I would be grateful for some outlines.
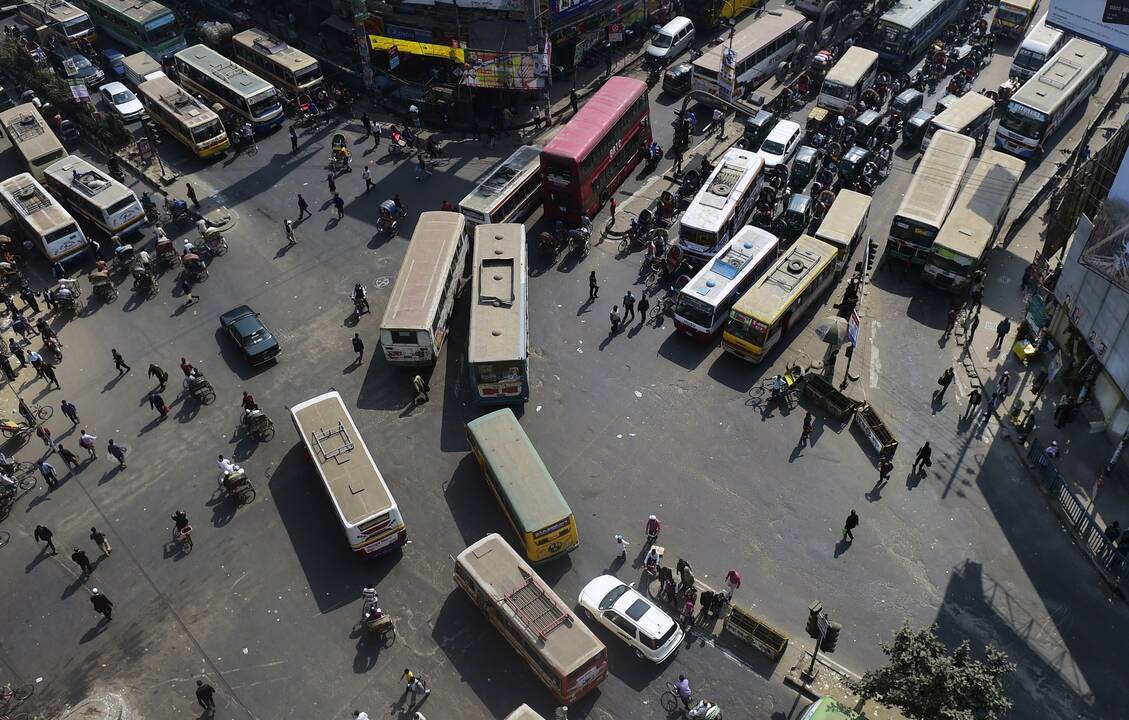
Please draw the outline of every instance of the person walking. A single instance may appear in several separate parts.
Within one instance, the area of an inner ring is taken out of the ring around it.
[[[57,452],[64,461],[70,468],[77,469],[80,464],[79,457],[61,444],[57,446]]]
[[[299,144],[297,132],[292,125],[289,130],[289,134],[292,150],[292,154],[297,154],[299,149]]]
[[[58,485],[58,477],[55,468],[44,458],[39,465],[39,469],[42,476],[50,491],[56,489]]]
[[[21,368],[28,364],[25,353],[22,346],[16,342],[15,338],[9,338],[8,343],[8,347],[11,354],[19,360]]]
[[[980,320],[978,312],[972,318],[966,329],[966,334],[965,345],[966,349],[970,349]]]
[[[366,163],[362,171],[362,178],[365,183],[365,188],[364,192],[368,192],[374,185],[372,181],[371,176],[370,163]]]
[[[365,130],[365,134],[364,137],[366,138],[372,133],[372,129],[373,123],[367,112],[363,112],[360,119]]]
[[[77,547],[74,547],[71,557],[72,561],[79,567],[83,577],[86,577],[92,574],[93,570],[92,564],[87,555],[84,551]]]
[[[617,534],[613,537],[616,544],[616,557],[626,560],[627,556],[627,549],[630,545],[630,542],[621,534]]]
[[[859,517],[854,509],[852,509],[846,519],[845,522],[842,535],[844,541],[853,542],[853,530],[859,526]]]
[[[57,550],[53,542],[53,532],[48,528],[40,524],[36,526],[33,532],[33,540],[45,543],[44,549],[49,549],[52,555],[58,555]]]
[[[185,298],[185,307],[199,301],[199,296],[193,293],[193,287],[188,275],[186,274],[182,274],[180,280],[180,284],[182,292]]]
[[[609,204],[612,225],[614,226],[616,219],[616,215],[617,203],[614,197],[610,199]]]
[[[332,199],[333,204],[337,215],[337,219],[339,220],[344,218],[344,200],[335,192]]]
[[[992,346],[993,348],[998,347],[1002,347],[1004,340],[1010,331],[1011,327],[1010,319],[1005,316],[996,327],[996,339]]]
[[[155,363],[151,363],[148,369],[148,376],[157,380],[159,384],[156,390],[161,391],[165,389],[168,378],[168,373]]]
[[[210,715],[215,713],[215,704],[214,700],[215,688],[210,684],[202,680],[197,680],[195,693],[198,703],[205,712]]]
[[[431,689],[427,687],[422,677],[416,675],[407,688],[411,694],[411,705],[414,706],[419,702],[419,698],[425,698],[430,695]]]
[[[170,408],[165,402],[163,398],[159,393],[153,391],[148,394],[148,402],[159,414],[160,419],[164,419],[167,418]]]
[[[77,413],[77,406],[68,400],[65,399],[61,401],[60,406],[62,413],[71,421],[73,427],[79,423],[79,417]]]
[[[805,412],[804,416],[801,434],[798,445],[805,445],[809,443],[813,427],[813,415],[809,412]]]
[[[372,137],[373,135],[373,151],[377,150],[380,144],[381,138],[381,127],[379,123],[376,123],[373,128]]]
[[[414,401],[419,402],[421,396],[424,401],[429,401],[429,394],[430,388],[428,384],[421,376],[417,374],[412,379],[413,388],[415,393]]]
[[[931,457],[932,449],[929,441],[926,441],[922,447],[917,451],[915,460],[912,466],[912,472],[916,475],[927,467],[931,466]]]
[[[40,311],[40,307],[36,299],[34,291],[27,285],[23,285],[20,290],[19,296],[25,301],[25,310],[29,308],[31,309],[31,315],[37,315]]]
[[[999,389],[996,389],[992,394],[987,401],[985,407],[985,412],[981,419],[983,423],[987,423],[994,413],[995,410],[998,406],[1001,399],[1001,395]]]
[[[650,303],[645,291],[641,296],[638,302],[639,320],[639,324],[642,325],[647,319]]]
[[[97,527],[91,527],[90,532],[90,538],[97,546],[104,556],[108,557],[112,552],[112,547],[106,535],[95,528]]]
[[[123,469],[127,467],[125,462],[126,450],[124,446],[118,444],[111,438],[108,442],[107,449],[108,453],[118,461],[119,467]]]
[[[288,218],[284,220],[284,229],[288,246],[292,246],[296,244],[296,239],[292,223]]]
[[[955,376],[955,374],[952,368],[947,368],[938,379],[937,383],[940,388],[933,393],[933,401],[936,403],[940,403],[947,389],[952,382]]]
[[[50,451],[54,451],[55,447],[51,431],[46,425],[40,425],[36,427],[35,433],[41,440],[45,446]]]
[[[611,334],[615,334],[619,331],[619,327],[621,319],[619,312],[618,305],[613,305],[613,308],[610,314]]]
[[[47,362],[43,361],[40,370],[44,379],[50,384],[54,383],[57,389],[62,389],[54,370],[54,366]]]
[[[352,339],[352,346],[357,355],[355,362],[359,365],[363,361],[364,347],[363,341],[358,333],[355,333]]]
[[[635,299],[630,289],[626,293],[623,299],[624,309],[623,323],[626,325],[629,321],[635,319]]]
[[[999,382],[999,392],[1002,398],[1003,397],[1009,394],[1011,378],[1010,371],[1004,371]]]
[[[980,388],[973,388],[969,396],[969,403],[965,413],[966,417],[975,413],[982,400],[982,394]]]
[[[731,600],[734,592],[740,588],[741,584],[741,577],[739,572],[735,569],[730,569],[726,574],[724,579],[727,587],[726,596],[727,599]]]
[[[589,294],[588,298],[590,301],[598,298],[599,287],[596,276],[595,270],[591,270],[589,278]]]
[[[335,177],[333,173],[329,173],[327,176],[327,183],[329,191],[331,194],[331,196],[337,194],[337,190],[335,181]]]
[[[970,294],[969,308],[968,312],[971,314],[978,314],[981,310],[983,298],[983,287],[977,284],[972,290]]]
[[[948,338],[951,334],[957,321],[958,313],[957,308],[953,307],[948,311],[946,328],[941,337],[944,339]]]
[[[125,362],[122,356],[115,347],[111,351],[115,367],[118,371],[120,375],[131,371],[131,367],[127,364]]]
[[[417,131],[421,130],[421,122],[420,111],[417,105],[413,103],[409,108],[409,113],[414,127]]]
[[[306,216],[312,217],[312,214],[309,210],[308,204],[304,197],[299,193],[297,196],[297,203],[299,211],[299,215],[296,221],[301,221]]]
[[[79,445],[87,451],[90,459],[97,459],[95,444],[96,436],[90,435],[84,427],[80,432]]]
[[[10,360],[10,356],[6,355],[0,355],[0,368],[9,381],[14,381],[18,379],[18,375],[15,368],[13,368]]]
[[[194,188],[190,182],[186,182],[186,194],[188,198],[192,203],[194,208],[198,210],[200,207]]]
[[[878,485],[881,486],[888,482],[891,473],[894,467],[892,462],[887,458],[881,458],[878,465],[879,473],[879,478]]]
[[[419,153],[417,156],[417,166],[415,178],[418,182],[425,173],[428,177],[432,175],[431,171],[427,166],[423,153]]]
[[[44,370],[45,362],[41,355],[37,352],[32,350],[27,352],[28,363],[35,369],[38,378],[45,378]]]
[[[112,620],[112,615],[113,603],[110,599],[100,592],[99,588],[92,588],[90,600],[95,611],[103,615],[107,621]]]

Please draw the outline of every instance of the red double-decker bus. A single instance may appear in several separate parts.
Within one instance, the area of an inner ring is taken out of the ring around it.
[[[604,204],[626,176],[644,156],[645,149],[651,142],[647,88],[644,81],[613,75],[588,101],[541,152],[541,170],[545,216],[579,226],[581,215],[591,216]]]

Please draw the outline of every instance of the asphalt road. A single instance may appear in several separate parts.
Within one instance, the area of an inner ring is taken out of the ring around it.
[[[218,687],[222,717],[349,716],[354,708],[406,718],[399,676],[404,666],[424,671],[435,690],[422,709],[431,717],[498,718],[526,701],[551,718],[551,698],[451,580],[452,556],[485,533],[507,527],[466,448],[462,425],[481,412],[468,401],[463,360],[467,308],[459,306],[450,343],[431,375],[432,401],[412,406],[407,374],[380,360],[376,328],[418,211],[458,201],[486,169],[517,146],[511,135],[492,147],[446,135],[449,159],[429,178],[416,182],[412,163],[365,151],[358,122],[305,134],[295,156],[283,131],[261,142],[258,154],[202,165],[166,143],[162,156],[191,179],[206,210],[223,204],[238,215],[229,253],[213,262],[198,304],[186,307],[168,272],[155,299],[133,300],[126,285],[114,306],[95,303],[60,330],[68,354],[59,372],[63,390],[49,392],[26,371],[15,386],[24,396],[53,405],[68,397],[99,442],[99,455],[49,495],[41,485],[22,498],[3,526],[13,538],[0,552],[6,614],[0,681],[43,679],[36,696],[52,710],[89,696],[118,693],[145,715],[194,714],[193,681],[202,672]],[[956,450],[957,399],[935,417],[920,403],[952,349],[933,346],[945,313],[943,298],[895,275],[880,276],[867,301],[868,327],[881,357],[860,359],[867,397],[888,414],[903,443],[898,473],[922,438],[938,436],[941,459],[928,479],[865,497],[878,474],[853,432],[817,421],[812,448],[797,450],[802,412],[754,408],[747,393],[767,372],[673,333],[671,325],[638,327],[609,339],[607,313],[636,279],[639,257],[617,258],[614,242],[604,242],[583,260],[531,252],[531,398],[520,418],[580,520],[582,548],[542,574],[568,602],[590,578],[609,570],[633,580],[638,570],[613,566],[613,534],[621,532],[638,544],[647,513],[662,516],[667,553],[688,558],[707,582],[736,566],[746,578],[738,600],[800,639],[808,602],[818,598],[845,628],[835,659],[859,672],[882,661],[878,643],[903,622],[939,622],[946,638],[1001,643],[1019,664],[1013,716],[1112,717],[1121,712],[1118,638],[1127,629],[1124,607],[1110,603],[993,429]],[[343,394],[406,516],[411,542],[399,556],[364,565],[352,559],[287,419],[286,407],[333,386]],[[611,674],[599,691],[572,709],[573,716],[660,717],[657,698],[664,681],[684,673],[731,716],[791,718],[805,703],[768,677],[772,670],[694,640],[663,668],[643,663],[599,628],[610,652]],[[258,309],[285,349],[276,366],[249,371],[218,331],[218,314],[244,302]],[[400,633],[393,648],[378,650],[355,637],[362,585],[375,581]],[[244,462],[259,493],[254,504],[237,510],[215,499],[217,452]],[[355,145],[354,173],[338,179],[347,217],[333,221],[325,179],[331,134],[342,127]],[[116,550],[83,585],[64,551],[86,540],[91,524],[109,533]],[[240,391],[250,390],[277,425],[277,437],[262,447],[237,435]],[[217,403],[203,408],[177,395],[177,361],[185,356],[204,371],[218,389]],[[876,194],[871,223],[880,236],[908,183],[912,158],[903,158]],[[173,417],[159,422],[145,401],[150,361],[170,371]],[[410,208],[398,238],[376,237],[377,205],[397,192]],[[195,525],[195,550],[185,557],[170,547],[171,512],[184,508]],[[295,216],[299,191],[310,201],[315,216],[297,225],[298,245],[286,249],[281,219]],[[83,595],[95,584],[117,603],[113,622],[100,624]],[[355,319],[347,294],[354,281],[368,284],[374,313]],[[37,555],[31,532],[38,522],[54,529],[60,557]],[[801,329],[776,361],[801,359],[819,348]],[[842,520],[852,507],[864,518],[853,547],[837,544]],[[663,97],[652,103],[652,122],[669,147],[670,103]],[[131,447],[126,470],[103,456],[110,436]],[[77,440],[58,411],[48,425],[73,450]],[[377,189],[364,195],[359,162],[372,160]],[[349,339],[357,330],[368,346],[363,364],[355,365]],[[119,348],[133,371],[118,378],[109,355]],[[600,299],[586,304],[588,270],[600,277]],[[38,459],[42,446],[34,438],[17,456]],[[646,179],[640,169],[620,194],[625,199]],[[991,79],[1010,58],[999,58],[985,77]]]

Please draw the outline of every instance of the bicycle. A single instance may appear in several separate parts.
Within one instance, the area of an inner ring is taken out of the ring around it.
[[[675,712],[680,706],[684,706],[683,702],[677,687],[673,682],[666,681],[666,690],[660,695],[660,704],[665,711],[669,713]]]
[[[193,548],[192,531],[192,525],[187,525],[183,532],[174,527],[173,532],[173,540],[178,546],[181,552],[186,554],[191,552]]]
[[[34,685],[29,683],[15,688],[14,689],[10,682],[4,684],[0,690],[0,701],[3,707],[3,712],[7,713],[16,708],[29,698],[34,692]]]

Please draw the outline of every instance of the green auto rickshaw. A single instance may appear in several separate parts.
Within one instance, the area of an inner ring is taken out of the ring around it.
[[[789,179],[789,187],[795,190],[805,187],[821,168],[821,155],[820,151],[810,146],[804,145],[798,149],[792,163]]]
[[[758,150],[766,137],[780,120],[775,114],[761,109],[753,116],[746,119],[743,140],[745,148],[754,151]]]

